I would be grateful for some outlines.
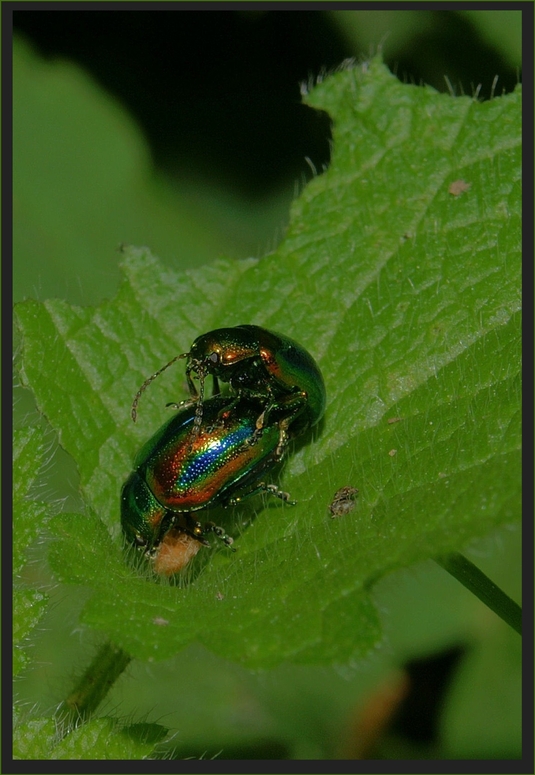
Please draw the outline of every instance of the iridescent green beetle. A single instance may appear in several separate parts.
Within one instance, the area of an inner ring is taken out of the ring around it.
[[[229,383],[236,406],[242,397],[255,398],[260,404],[261,408],[256,419],[256,429],[259,430],[276,422],[281,431],[288,431],[293,436],[299,435],[318,422],[324,414],[326,399],[324,382],[320,369],[308,351],[289,337],[254,325],[242,325],[234,327],[217,329],[198,337],[193,343],[189,352],[178,355],[143,383],[135,397],[132,408],[132,419],[136,420],[138,399],[149,384],[168,367],[179,359],[187,359],[186,374],[191,397],[197,406],[192,435],[197,434],[201,425],[206,404],[204,397],[204,381],[209,374],[214,378],[214,395],[219,393],[218,380]],[[199,391],[195,385],[192,374],[199,380]]]
[[[138,453],[134,465],[134,470],[123,486],[121,497],[121,523],[126,540],[151,553],[157,547],[170,529],[178,529],[208,546],[207,535],[213,532],[230,547],[233,539],[211,522],[200,524],[193,515],[214,506],[230,506],[257,492],[266,491],[286,501],[290,497],[273,484],[267,484],[261,480],[282,458],[291,436],[274,422],[257,430],[256,422],[259,412],[258,402],[245,397],[230,402],[228,397],[217,396],[205,401],[202,420],[194,439],[191,433],[196,417],[196,408],[193,403],[183,408],[157,431]]]

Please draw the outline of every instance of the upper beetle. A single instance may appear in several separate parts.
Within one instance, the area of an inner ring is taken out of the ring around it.
[[[259,399],[263,407],[257,418],[256,425],[258,431],[275,421],[281,429],[290,430],[292,436],[298,435],[317,423],[324,414],[326,400],[325,385],[320,369],[308,351],[290,337],[253,325],[241,325],[234,327],[220,328],[199,336],[193,343],[189,352],[178,355],[145,382],[136,395],[132,409],[132,416],[135,421],[138,399],[149,383],[164,370],[178,359],[187,358],[186,375],[191,397],[198,404],[193,432],[197,433],[202,421],[204,398],[204,381],[209,374],[214,378],[214,394],[219,393],[218,379],[229,384],[237,402],[241,396]],[[194,383],[192,374],[199,380],[199,391]]]

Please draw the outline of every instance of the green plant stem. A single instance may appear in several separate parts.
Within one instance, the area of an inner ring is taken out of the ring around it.
[[[498,587],[480,570],[470,561],[460,553],[454,552],[449,554],[436,557],[435,561],[453,576],[518,633],[522,635],[522,608],[516,603]]]
[[[72,724],[76,725],[85,720],[95,711],[117,679],[125,669],[131,660],[131,656],[119,648],[108,642],[101,647],[90,665],[73,690],[60,706],[58,714],[64,724],[68,725]]]

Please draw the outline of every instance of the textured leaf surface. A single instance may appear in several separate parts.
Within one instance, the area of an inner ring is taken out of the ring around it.
[[[32,759],[41,760],[48,759],[50,755],[50,751],[57,731],[54,719],[48,718],[37,718],[27,722],[18,724],[15,730],[13,745],[13,759]]]
[[[99,759],[114,760],[142,759],[148,756],[159,741],[167,735],[167,731],[162,725],[141,723],[123,727],[113,718],[101,718],[92,720],[68,733],[64,738],[60,740],[54,719],[39,718],[17,726],[14,748],[14,759],[63,760],[94,760],[96,750]]]
[[[16,312],[23,339],[22,380],[34,390],[38,404],[79,466],[83,491],[94,516],[62,515],[53,520],[52,566],[59,578],[95,589],[82,617],[136,657],[163,660],[194,639],[229,658],[262,667],[284,661],[346,661],[368,652],[380,639],[378,616],[369,594],[374,580],[394,569],[457,548],[520,515],[520,91],[484,104],[401,84],[377,61],[326,79],[307,98],[310,104],[329,112],[334,122],[334,148],[331,169],[310,183],[294,206],[288,234],[276,253],[258,261],[224,262],[180,273],[170,272],[145,249],[127,249],[123,264],[124,280],[115,299],[96,308],[76,308],[59,301],[23,303]],[[308,348],[320,363],[328,390],[328,410],[319,432],[292,454],[282,474],[282,485],[300,502],[293,508],[271,504],[260,514],[261,500],[244,511],[227,515],[239,550],[234,556],[219,550],[187,588],[158,583],[128,566],[119,538],[119,492],[138,447],[167,418],[165,403],[186,398],[183,372],[177,365],[143,394],[137,427],[128,419],[131,399],[142,381],[206,330],[245,321],[288,333]],[[347,484],[360,489],[354,511],[330,520],[328,506],[336,491]]]
[[[25,640],[45,612],[48,602],[48,597],[39,591],[22,587],[14,589],[13,600],[13,674],[18,675],[27,664],[29,660],[28,656],[23,650]]]
[[[156,724],[136,724],[121,729],[115,720],[106,718],[101,718],[90,721],[72,732],[55,747],[50,758],[55,759],[82,760],[95,759],[95,750],[99,750],[99,758],[109,760],[121,760],[142,759],[149,755],[155,744],[168,734],[166,729]]]
[[[42,529],[50,510],[47,504],[28,498],[28,493],[39,472],[43,454],[43,435],[39,428],[28,427],[14,433],[13,462],[15,472],[13,492],[13,570],[18,576],[26,561],[26,550]],[[17,582],[13,599],[13,669],[15,676],[24,668],[28,660],[27,656],[22,649],[26,638],[46,610],[47,596],[36,590],[28,588]]]

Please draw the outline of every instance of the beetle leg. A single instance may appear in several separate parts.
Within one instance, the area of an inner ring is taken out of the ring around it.
[[[256,421],[256,431],[258,432],[262,430],[265,424],[265,417],[267,410],[268,412],[269,407],[267,407],[259,416]]]
[[[221,391],[220,388],[218,380],[216,376],[217,375],[212,375],[213,377],[213,385],[212,396],[219,395]]]
[[[223,425],[230,415],[232,411],[236,405],[240,400],[240,395],[236,395],[235,397],[229,397],[229,403],[224,406],[218,413],[218,421]]]
[[[290,505],[296,505],[297,501],[290,500],[290,496],[288,492],[282,491],[277,485],[273,484],[265,484],[263,488],[267,493],[271,494],[289,504]]]
[[[200,371],[199,372],[199,378],[200,382],[199,391],[197,399],[197,405],[190,437],[190,449],[198,435],[199,435],[202,422],[203,413],[204,391],[205,373]]]
[[[277,447],[274,454],[275,461],[278,462],[282,459],[290,440],[288,433],[288,428],[292,418],[286,418],[279,423],[279,439]],[[255,444],[263,431],[263,427],[257,427],[253,434],[245,443],[250,446]]]
[[[289,441],[289,437],[287,431],[289,424],[289,419],[285,419],[279,423],[279,441],[275,453],[275,458],[277,461],[281,460],[288,445]]]
[[[308,396],[304,391],[290,394],[282,397],[272,398],[256,421],[256,428],[258,430],[269,424],[269,420],[270,414],[274,411],[278,411],[285,414],[284,421],[287,422],[287,428],[296,417],[304,410],[307,404]]]
[[[210,547],[211,545],[206,537],[208,533],[213,533],[229,547],[236,551],[232,546],[234,539],[226,533],[224,529],[212,522],[207,522],[203,524],[193,519],[192,514],[184,512],[180,516],[178,520],[180,524],[180,529],[182,530],[205,546]],[[188,525],[184,527],[184,521]]]
[[[210,544],[207,540],[204,535],[205,531],[200,523],[192,520],[193,522],[193,526],[190,530],[186,529],[185,531],[198,541],[205,546],[210,546]],[[188,522],[192,519],[188,514]]]
[[[198,401],[198,392],[194,382],[191,376],[191,372],[193,369],[193,364],[188,364],[186,371],[186,378],[190,395],[192,401]]]
[[[247,498],[260,492],[265,492],[275,496],[291,505],[295,505],[297,502],[290,499],[289,493],[282,491],[276,484],[268,484],[264,482],[261,482],[252,489],[240,495],[230,498],[225,505],[230,506],[234,506],[238,505]]]
[[[232,546],[234,539],[226,533],[226,531],[221,527],[212,522],[207,522],[201,527],[203,534],[207,533],[212,532],[227,546],[232,549],[233,552],[237,550]]]
[[[182,409],[186,407],[195,403],[194,399],[186,399],[179,402],[170,402],[166,404],[166,408],[172,408],[177,410]]]

